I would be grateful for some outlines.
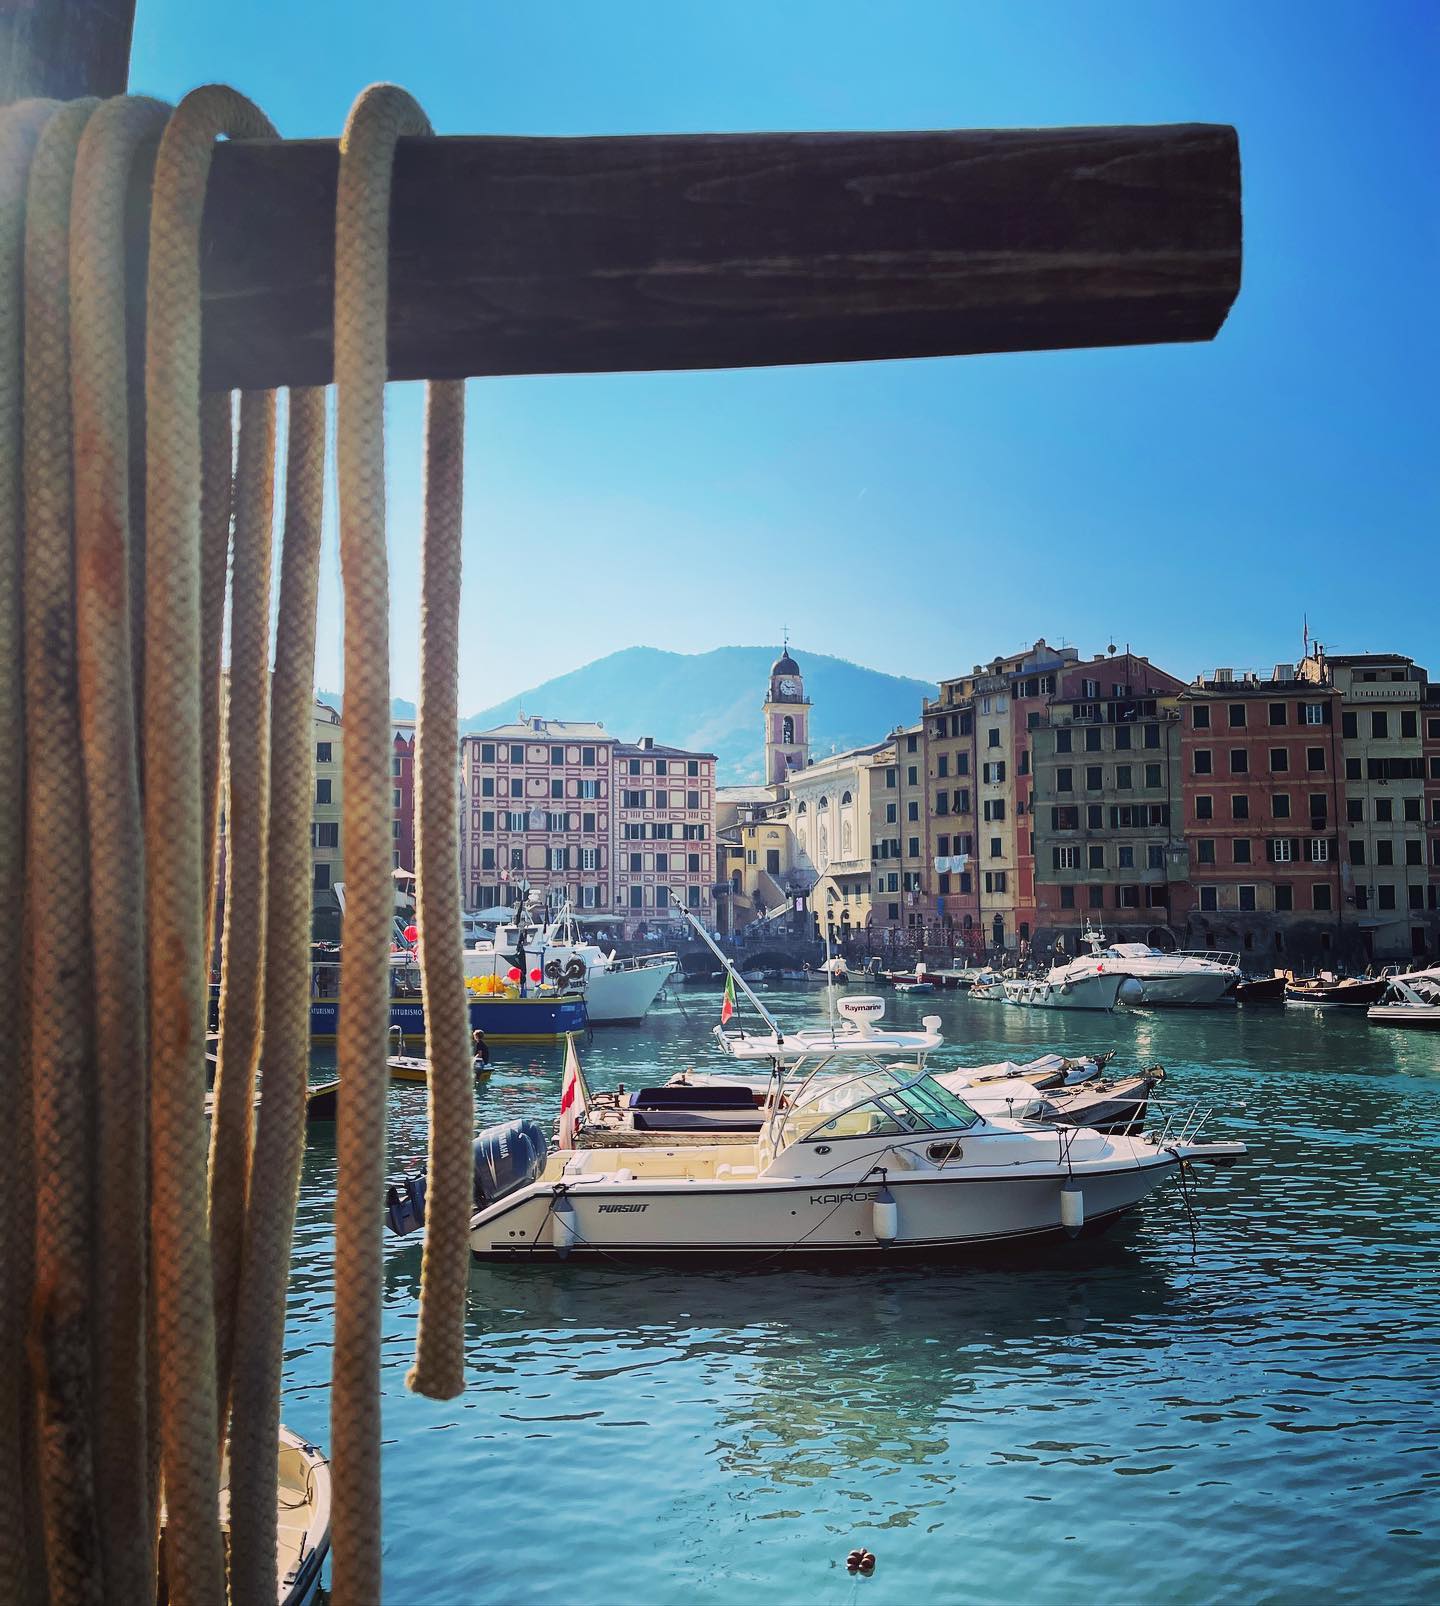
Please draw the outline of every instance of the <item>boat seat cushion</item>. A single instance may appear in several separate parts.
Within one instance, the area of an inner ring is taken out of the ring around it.
[[[729,1111],[719,1114],[690,1111],[666,1110],[654,1111],[636,1110],[631,1114],[634,1130],[642,1132],[760,1131],[764,1121],[763,1116],[752,1107],[750,1111]]]
[[[642,1088],[631,1096],[630,1102],[632,1109],[671,1110],[755,1110],[757,1101],[754,1092],[748,1086],[692,1085],[673,1084],[668,1086]]]

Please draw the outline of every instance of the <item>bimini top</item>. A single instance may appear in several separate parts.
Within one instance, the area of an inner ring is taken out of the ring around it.
[[[783,1061],[789,1065],[803,1058],[841,1054],[926,1054],[943,1044],[940,1016],[923,1016],[921,1031],[878,1027],[885,1008],[884,999],[871,995],[851,995],[837,1001],[836,1008],[845,1023],[762,1035],[714,1027],[715,1036],[722,1049],[736,1059]]]

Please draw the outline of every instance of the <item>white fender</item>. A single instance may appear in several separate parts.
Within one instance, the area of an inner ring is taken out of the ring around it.
[[[1084,1225],[1084,1204],[1083,1191],[1079,1183],[1072,1178],[1061,1185],[1060,1193],[1060,1222],[1069,1236],[1074,1237]]]
[[[551,1210],[552,1226],[552,1245],[558,1257],[564,1259],[568,1257],[578,1237],[578,1226],[575,1210],[568,1196],[563,1194],[555,1199]]]
[[[879,1244],[887,1247],[897,1239],[899,1226],[898,1205],[888,1186],[882,1186],[872,1202],[872,1231]]]

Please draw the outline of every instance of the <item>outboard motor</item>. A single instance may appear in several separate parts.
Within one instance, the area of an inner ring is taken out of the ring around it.
[[[528,1184],[543,1170],[548,1154],[548,1138],[541,1122],[526,1118],[487,1128],[476,1137],[473,1144],[474,1177],[473,1202],[477,1210]],[[387,1189],[385,1220],[390,1230],[401,1237],[424,1227],[426,1214],[426,1180],[424,1175],[408,1177]]]
[[[532,1118],[523,1118],[486,1129],[474,1139],[474,1205],[479,1209],[530,1183],[543,1169],[548,1155],[548,1136],[540,1122]]]

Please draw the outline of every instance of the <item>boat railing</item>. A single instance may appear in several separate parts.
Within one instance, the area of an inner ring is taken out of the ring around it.
[[[1160,1130],[1148,1132],[1147,1137],[1162,1149],[1197,1141],[1201,1131],[1215,1113],[1215,1106],[1198,1102],[1188,1105],[1167,1105],[1151,1100],[1149,1106],[1151,1116],[1158,1114],[1163,1118]]]
[[[1237,951],[1195,950],[1183,949],[1177,951],[1177,957],[1198,960],[1227,967],[1238,968],[1241,959]]]
[[[608,964],[607,968],[613,971],[635,971],[653,968],[664,962],[678,967],[680,961],[678,952],[673,951],[634,955],[623,958],[617,958]]]

